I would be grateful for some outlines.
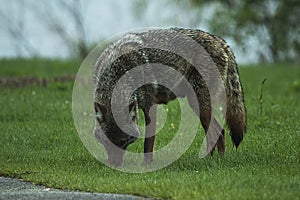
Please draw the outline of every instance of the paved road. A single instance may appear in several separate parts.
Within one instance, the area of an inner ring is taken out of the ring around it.
[[[56,189],[52,189],[42,186],[38,186],[31,183],[15,179],[10,178],[0,177],[0,200],[38,200],[42,199],[45,200],[81,200],[100,200],[98,199],[105,200],[144,200],[145,198],[129,195],[108,194],[94,193],[87,193],[83,192],[65,191]]]

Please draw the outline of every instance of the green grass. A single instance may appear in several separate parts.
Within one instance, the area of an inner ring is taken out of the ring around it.
[[[7,176],[20,178],[51,187],[84,191],[132,194],[149,197],[169,199],[300,199],[300,193],[300,119],[300,108],[299,104],[300,92],[300,67],[295,65],[288,65],[279,64],[262,67],[253,66],[239,69],[245,92],[245,97],[248,113],[248,130],[244,140],[236,152],[227,134],[227,150],[225,158],[217,155],[203,159],[198,158],[200,142],[204,134],[201,128],[190,149],[178,160],[164,169],[150,173],[138,174],[123,173],[109,168],[92,157],[85,148],[79,138],[73,123],[71,107],[72,82],[60,83],[50,83],[47,87],[29,86],[19,88],[0,86],[0,136],[0,174]],[[77,67],[73,61],[52,61],[47,65],[48,61],[22,60],[23,61],[1,60],[0,65],[1,77],[30,75],[42,77],[55,76],[63,74],[75,74]],[[167,141],[174,135],[166,133],[171,130],[170,122],[176,121],[176,117],[168,121],[164,133],[159,133],[157,140]],[[259,99],[261,82],[264,78],[268,78],[264,86],[263,99],[263,114],[259,114]],[[174,116],[179,115],[175,101],[167,106]],[[134,149],[141,149],[141,140],[130,148]],[[21,67],[23,71],[18,72]]]
[[[25,76],[44,77],[48,77],[61,76],[66,75],[75,74],[77,70],[81,63],[79,60],[58,60],[39,58],[28,59],[20,58],[15,59],[0,59],[0,77],[14,77],[16,76],[21,77]]]

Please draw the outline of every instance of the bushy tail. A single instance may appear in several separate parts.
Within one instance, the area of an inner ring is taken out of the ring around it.
[[[230,130],[230,135],[233,142],[237,149],[242,140],[244,135],[246,131],[246,125],[247,121],[246,110],[244,102],[244,96],[243,91],[238,72],[237,65],[233,56],[233,54],[229,54],[229,58],[233,59],[229,59],[228,71],[227,76],[227,92],[226,90],[227,96],[227,100],[226,121],[228,126]]]

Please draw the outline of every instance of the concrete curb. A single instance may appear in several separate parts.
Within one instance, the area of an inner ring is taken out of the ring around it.
[[[72,191],[66,191],[57,189],[47,188],[43,186],[38,186],[31,183],[16,179],[10,178],[0,177],[0,200],[41,200],[39,199],[48,200],[89,200],[111,200],[109,199],[116,200],[144,200],[148,198],[146,198],[130,195],[112,194],[92,193]]]

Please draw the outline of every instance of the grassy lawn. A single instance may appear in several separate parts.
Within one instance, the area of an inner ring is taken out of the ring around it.
[[[98,161],[87,151],[80,140],[73,123],[71,107],[73,82],[57,83],[53,82],[44,87],[38,86],[14,87],[0,86],[0,103],[1,107],[0,118],[0,175],[21,178],[35,183],[57,188],[96,192],[132,194],[149,197],[155,197],[165,199],[300,199],[300,109],[299,103],[300,95],[300,66],[285,64],[275,64],[277,65],[241,67],[239,71],[245,92],[245,97],[248,114],[248,130],[244,140],[236,152],[227,133],[227,150],[225,158],[216,155],[201,160],[198,156],[199,150],[204,133],[202,127],[190,148],[180,159],[164,169],[150,173],[136,174],[125,173],[111,169]],[[40,77],[50,77],[76,73],[79,63],[75,61],[61,61],[37,59],[29,60],[0,60],[0,77],[19,76],[30,75]],[[162,133],[158,134],[158,141],[168,141],[173,135],[168,133],[171,129],[172,120],[168,120]],[[263,93],[263,112],[259,115],[259,101],[261,82],[267,77]],[[176,102],[172,102],[167,107],[174,116],[179,115]],[[132,145],[131,149],[141,148],[141,140]]]

